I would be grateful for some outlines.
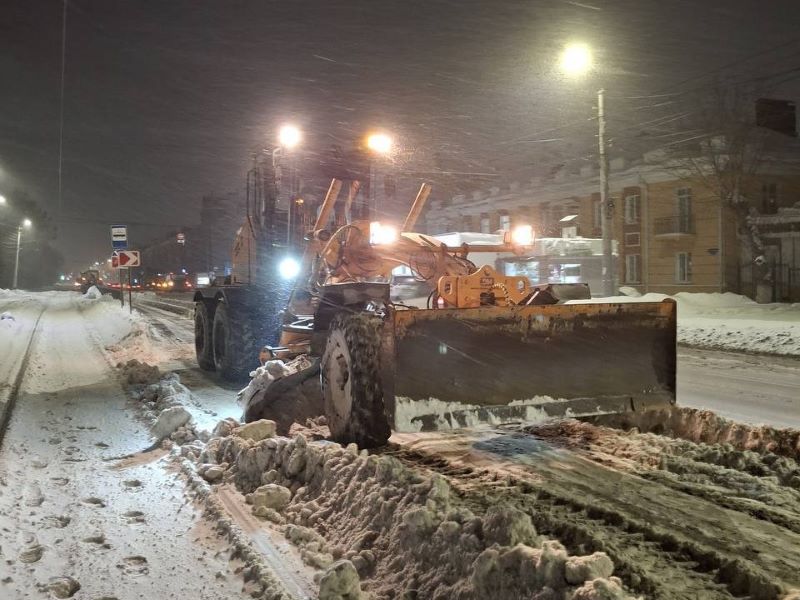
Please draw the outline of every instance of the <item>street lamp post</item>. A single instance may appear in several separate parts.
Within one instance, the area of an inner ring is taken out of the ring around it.
[[[597,92],[598,112],[598,132],[601,220],[602,250],[603,250],[602,265],[603,296],[613,296],[615,291],[612,245],[613,206],[609,193],[608,161],[605,129],[606,125],[605,112],[605,90],[601,88]],[[592,58],[590,50],[585,44],[570,44],[564,50],[561,57],[561,70],[568,75],[581,75],[589,71],[592,65]]]
[[[18,283],[19,259],[20,254],[21,238],[23,228],[30,228],[32,224],[30,220],[26,218],[18,227],[17,237],[16,244],[16,249],[14,273],[13,278],[12,289],[17,289]]]

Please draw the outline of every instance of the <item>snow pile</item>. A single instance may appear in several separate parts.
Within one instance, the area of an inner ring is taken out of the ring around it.
[[[567,304],[595,303],[659,302],[669,298],[676,300],[678,307],[678,342],[684,344],[701,347],[740,351],[800,356],[800,304],[759,304],[744,296],[731,293],[700,293],[682,292],[672,296],[654,293],[635,296],[629,288],[624,296],[568,301]]]
[[[740,423],[723,418],[711,411],[682,407],[673,407],[668,409],[594,417],[591,422],[612,427],[671,436],[691,441],[695,443],[714,444],[725,444],[742,451],[766,452],[800,461],[800,429],[781,429],[763,425],[756,426]]]
[[[78,301],[78,307],[82,313],[91,323],[93,335],[109,355],[109,360],[114,364],[135,359],[152,364],[164,364],[173,359],[175,347],[164,343],[155,329],[151,327],[147,318],[135,309],[131,312],[129,306],[123,306],[109,294],[100,295],[99,300],[60,292],[61,298],[71,296]]]
[[[180,445],[190,443],[200,438],[208,439],[208,433],[200,431],[195,427],[191,414],[186,407],[192,403],[191,392],[180,381],[180,377],[175,373],[171,373],[159,379],[159,369],[136,360],[132,360],[127,363],[118,365],[122,371],[124,379],[128,382],[129,392],[142,409],[142,416],[151,423],[151,433],[154,445],[160,444],[163,440],[168,439]]]
[[[84,293],[82,297],[88,299],[99,299],[102,297],[102,293],[94,284],[87,289],[86,293]]]
[[[135,359],[131,359],[125,363],[118,363],[117,368],[121,369],[123,375],[123,379],[128,385],[147,384],[152,384],[158,381],[160,377],[160,371],[157,366],[153,366]]]
[[[441,475],[421,476],[390,456],[369,455],[352,444],[345,448],[326,442],[309,442],[304,438],[267,437],[257,442],[240,435],[235,428],[229,436],[210,439],[199,459],[206,474],[214,465],[225,466],[224,480],[234,482],[246,495],[254,514],[281,526],[287,538],[300,548],[305,563],[326,571],[320,580],[320,598],[405,598],[428,597],[466,599],[491,598],[499,600],[523,598],[589,600],[628,598],[619,579],[613,577],[613,563],[605,553],[571,557],[559,542],[540,539],[528,514],[510,505],[493,505],[480,516],[465,506]],[[219,428],[227,430],[231,422]]]

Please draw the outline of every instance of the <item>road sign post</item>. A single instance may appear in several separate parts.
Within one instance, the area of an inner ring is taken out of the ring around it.
[[[127,226],[123,225],[112,225],[111,230],[112,248],[115,250],[122,250],[127,249],[128,238],[127,237]]]
[[[111,233],[112,247],[115,251],[120,250],[125,250],[127,247],[127,225],[111,225]],[[119,275],[120,295],[121,307],[124,307],[124,297],[123,276],[120,269]],[[112,265],[113,267],[114,260],[112,256]],[[115,268],[119,268],[119,264],[117,264]]]
[[[139,251],[131,250],[115,250],[112,255],[111,259],[112,263],[112,267],[119,270],[120,294],[121,304],[124,308],[124,280],[122,272],[124,270],[128,271],[129,303],[129,311],[132,312],[132,279],[131,268],[141,266],[141,259]]]

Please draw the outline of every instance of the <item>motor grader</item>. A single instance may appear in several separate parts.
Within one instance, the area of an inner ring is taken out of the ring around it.
[[[421,431],[636,411],[675,403],[676,304],[671,301],[653,303],[565,304],[565,300],[590,298],[588,286],[579,284],[533,286],[526,277],[503,275],[489,265],[478,268],[470,259],[480,252],[529,254],[533,240],[533,228],[525,225],[497,236],[491,244],[450,247],[435,237],[413,231],[432,188],[423,183],[401,227],[373,221],[369,198],[361,184],[368,172],[355,156],[326,163],[333,178],[317,211],[310,211],[296,192],[285,198],[282,210],[273,152],[256,156],[248,177],[247,217],[234,242],[231,275],[195,291],[195,346],[199,366],[238,382],[263,365],[243,394],[246,421],[270,417],[285,434],[292,422],[325,414],[333,439],[366,447],[384,444],[392,431]],[[400,265],[413,274],[428,293],[421,308],[390,300],[391,274]]]
[[[479,252],[524,254],[530,252],[534,232],[527,224],[497,236],[497,244],[449,247],[433,236],[412,231],[431,189],[423,183],[401,228],[366,219],[330,226],[343,181],[333,179],[312,228],[306,234],[303,255],[273,251],[271,267],[294,281],[281,316],[277,343],[263,347],[258,358],[273,374],[244,389],[245,419],[271,418],[286,432],[291,423],[324,413],[333,439],[371,448],[386,443],[392,431],[427,431],[516,422],[529,423],[547,419],[639,411],[667,406],[675,402],[676,352],[676,304],[672,301],[652,303],[563,303],[570,299],[589,299],[588,286],[579,284],[533,286],[526,277],[503,275],[490,266],[476,267],[469,257]],[[408,267],[429,290],[424,309],[390,301],[391,275],[398,266]],[[201,339],[197,345],[200,364],[208,364],[208,355],[239,344],[253,349],[252,331],[240,327],[212,331],[227,337],[224,344]],[[353,181],[340,214],[348,214],[359,182]],[[198,300],[198,315],[208,309]],[[215,310],[229,311],[223,300]],[[246,244],[238,242],[240,257]]]

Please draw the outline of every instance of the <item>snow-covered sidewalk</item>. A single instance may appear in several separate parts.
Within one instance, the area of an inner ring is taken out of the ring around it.
[[[800,356],[800,304],[759,304],[743,296],[730,293],[697,293],[683,292],[672,296],[654,293],[637,296],[618,296],[607,298],[595,298],[589,301],[572,301],[571,303],[600,302],[657,302],[669,298],[676,299],[678,306],[678,343],[693,346],[738,351]]]
[[[13,414],[0,453],[0,598],[53,597],[137,599],[144,598],[246,598],[250,592],[233,571],[230,549],[194,510],[163,451],[141,454],[125,460],[113,459],[143,449],[151,442],[147,430],[127,409],[127,399],[112,368],[106,346],[137,344],[140,336],[128,337],[137,330],[139,317],[129,315],[113,301],[85,298],[71,292],[36,294],[1,294],[0,304],[10,299],[23,301],[6,309],[23,323],[28,318],[23,306],[38,304],[44,308]]]

